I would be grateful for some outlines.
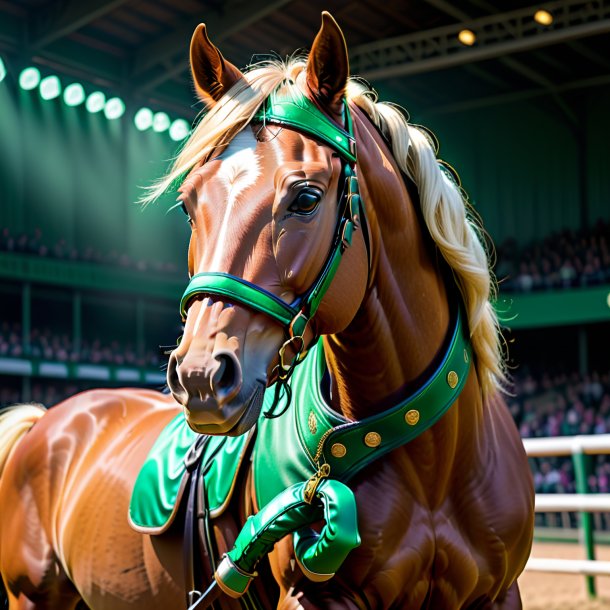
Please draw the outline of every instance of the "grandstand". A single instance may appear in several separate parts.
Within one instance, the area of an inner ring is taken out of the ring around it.
[[[165,170],[197,112],[185,70],[190,32],[199,21],[207,19],[217,32],[237,19],[238,26],[221,37],[234,64],[247,64],[251,47],[283,51],[307,42],[317,27],[323,2],[254,2],[253,14],[245,18],[230,2],[224,11],[212,2],[160,2],[153,17],[136,2],[66,3],[30,0],[0,4],[0,406],[27,400],[52,405],[85,388],[117,385],[164,387],[164,346],[172,346],[181,332],[177,303],[188,280],[186,258],[189,229],[180,211],[171,211],[173,193],[143,210],[137,203],[141,190]],[[500,284],[496,305],[505,326],[514,395],[507,400],[523,438],[610,433],[610,186],[607,149],[610,132],[610,62],[602,40],[610,18],[574,0],[554,3],[563,20],[549,26],[555,37],[546,41],[543,25],[538,25],[540,40],[516,39],[498,50],[484,37],[474,45],[448,46],[444,55],[425,57],[419,70],[407,56],[394,65],[384,65],[382,50],[402,52],[421,32],[440,37],[501,18],[507,23],[523,18],[532,1],[514,1],[502,15],[486,2],[471,0],[455,3],[428,0],[416,3],[407,16],[400,3],[342,2],[335,14],[348,38],[355,70],[373,81],[381,97],[406,106],[413,122],[429,126],[441,142],[440,155],[459,171],[464,188],[496,246],[495,271]],[[531,458],[537,492],[548,493],[576,492],[575,470],[569,458]],[[591,458],[587,482],[590,492],[610,493],[610,457]],[[538,515],[538,525],[572,536],[579,522],[575,512]],[[610,513],[595,516],[595,527],[610,540]],[[67,95],[71,83],[83,89],[82,103],[71,104]],[[45,94],[43,84],[56,76],[60,92]],[[36,84],[28,86],[23,73],[30,67]],[[96,92],[108,101],[93,112]],[[110,101],[118,98],[116,116]]]

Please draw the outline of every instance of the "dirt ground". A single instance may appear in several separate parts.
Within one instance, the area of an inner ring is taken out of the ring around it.
[[[584,576],[564,574],[554,574],[538,572],[525,572],[519,580],[523,601],[524,610],[610,610],[610,576],[596,577],[598,600],[592,600],[588,598]],[[547,558],[586,559],[584,550],[580,545],[574,544],[535,543],[532,552],[532,557]],[[610,561],[610,547],[604,546],[598,546],[596,550],[596,559]]]

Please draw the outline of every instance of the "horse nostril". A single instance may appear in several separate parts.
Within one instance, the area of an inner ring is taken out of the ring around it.
[[[231,398],[239,391],[241,384],[241,368],[236,356],[231,351],[214,353],[214,357],[219,364],[210,381],[212,389],[217,398],[222,398],[226,399]]]

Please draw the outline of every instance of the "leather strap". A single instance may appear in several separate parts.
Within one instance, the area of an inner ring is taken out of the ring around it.
[[[466,316],[461,307],[455,315],[453,330],[447,351],[436,371],[422,387],[398,405],[377,415],[358,421],[349,421],[330,409],[323,399],[310,400],[310,408],[298,407],[296,425],[303,445],[313,465],[319,468],[323,463],[330,466],[330,478],[347,481],[363,468],[394,449],[411,441],[439,420],[457,399],[467,379],[472,361],[472,348],[469,338]],[[306,365],[309,369],[299,369],[298,379],[294,379],[292,383],[305,384],[319,393],[319,381],[324,363],[323,346],[319,342]],[[312,412],[318,423],[315,434],[311,432],[309,421]]]
[[[183,544],[183,560],[185,575],[185,584],[187,599],[187,607],[191,606],[202,594],[204,582],[204,565],[209,580],[213,572],[208,553],[200,534],[200,514],[206,517],[205,496],[203,474],[201,470],[203,453],[209,441],[209,436],[199,435],[185,457],[185,464],[189,477],[189,490],[185,514]]]
[[[321,112],[306,96],[292,92],[289,96],[275,91],[268,97],[254,120],[288,126],[322,141],[340,154],[343,160],[344,188],[339,201],[339,210],[334,239],[326,261],[314,284],[292,304],[286,303],[271,293],[246,280],[226,273],[208,272],[196,274],[191,280],[181,299],[180,312],[184,320],[190,300],[197,295],[218,295],[266,314],[284,327],[289,338],[302,337],[309,321],[315,314],[337,271],[344,251],[351,244],[353,233],[362,223],[366,223],[365,211],[359,194],[358,183],[354,168],[356,160],[356,147],[350,110],[344,100],[346,130],[342,129]],[[302,345],[294,362],[298,364],[303,354]],[[365,241],[370,263],[370,247],[367,234]]]
[[[304,95],[296,93],[292,91],[284,95],[277,90],[270,94],[260,110],[255,116],[255,121],[259,121],[265,124],[270,123],[295,129],[320,140],[340,154],[343,159],[352,164],[356,163],[356,143],[353,133],[350,114],[345,101],[346,129],[341,128],[326,117],[312,101]]]
[[[227,297],[232,301],[245,305],[253,309],[263,312],[283,325],[287,326],[298,313],[300,308],[289,305],[273,294],[241,278],[229,274],[218,272],[204,272],[194,275],[191,279],[189,284],[181,299],[180,308],[181,317],[185,319],[187,306],[192,297],[199,294],[208,295],[215,295]]]

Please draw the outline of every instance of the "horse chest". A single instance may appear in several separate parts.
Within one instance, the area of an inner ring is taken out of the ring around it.
[[[489,464],[478,468],[460,468],[459,460],[452,468],[440,463],[421,468],[421,457],[426,454],[424,446],[421,453],[396,452],[381,464],[373,465],[363,472],[362,480],[353,486],[357,501],[359,528],[363,544],[348,557],[340,573],[354,588],[362,590],[373,607],[384,608],[463,608],[492,591],[500,592],[506,574],[516,567],[506,563],[507,551],[523,535],[528,509],[527,501],[523,505],[523,511],[509,514],[497,501],[490,502],[489,497],[503,497],[498,488],[497,469]],[[444,488],[436,492],[444,498],[432,507],[430,501],[436,481]],[[434,476],[436,472],[449,470],[451,476]],[[513,460],[511,455],[504,456],[509,465]],[[497,463],[494,455],[490,464]]]

